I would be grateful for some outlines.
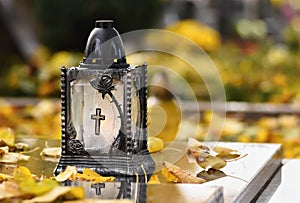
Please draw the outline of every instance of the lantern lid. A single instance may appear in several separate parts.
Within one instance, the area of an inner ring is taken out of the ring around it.
[[[105,69],[110,67],[117,64],[126,64],[125,52],[121,38],[118,32],[114,27],[112,20],[96,20],[94,29],[91,32],[88,38],[84,54],[83,62],[80,65],[85,68],[100,69]]]

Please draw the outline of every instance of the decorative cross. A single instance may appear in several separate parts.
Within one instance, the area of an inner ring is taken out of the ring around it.
[[[91,115],[91,119],[95,120],[95,133],[96,135],[100,135],[100,124],[101,120],[105,120],[105,115],[101,115],[101,108],[96,108],[96,113],[95,115]]]
[[[93,184],[91,187],[91,188],[95,188],[96,191],[96,195],[101,195],[101,188],[105,188],[105,183],[96,183],[97,184]]]

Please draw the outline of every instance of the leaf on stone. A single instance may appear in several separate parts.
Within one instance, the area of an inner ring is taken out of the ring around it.
[[[150,178],[147,184],[160,184],[160,182],[159,178],[157,174],[153,174]]]
[[[30,194],[35,196],[39,196],[42,195],[56,187],[57,187],[61,186],[54,180],[49,179],[45,179],[38,182],[37,182],[34,180],[30,180],[22,181],[19,185],[19,189],[21,193],[26,194]]]
[[[45,148],[44,148],[42,152],[39,154],[42,156],[46,156],[59,158],[61,155],[61,147],[47,147]]]
[[[218,154],[216,156],[226,160],[230,159],[234,159],[239,157],[240,155],[240,153],[236,150],[234,150],[229,148],[217,146],[212,149]]]
[[[198,165],[202,168],[206,170],[210,168],[212,168],[218,170],[226,166],[226,162],[224,159],[214,156],[210,155],[207,151],[208,150],[203,150],[202,146],[201,148],[200,148],[196,146],[193,146],[188,149],[188,153],[192,155],[195,159]]]
[[[19,183],[24,182],[22,181],[33,180],[33,177],[29,169],[23,166],[19,166],[15,168],[13,174],[13,180]]]
[[[207,181],[209,181],[221,178],[226,176],[226,174],[222,171],[211,168],[206,171],[204,170],[198,173],[197,176],[198,177],[205,179]]]
[[[74,181],[76,178],[77,170],[76,166],[67,166],[65,170],[65,171],[60,172],[55,178],[56,181],[61,182],[68,180],[70,180]]]
[[[206,182],[204,179],[194,176],[177,166],[165,161],[163,164],[162,174],[164,175],[169,182],[185,183],[189,183],[198,184]]]
[[[82,187],[66,187],[58,186],[60,187],[56,187],[51,190],[43,195],[35,197],[35,198],[28,200],[24,200],[21,202],[26,203],[30,203],[49,202],[53,202],[58,198],[70,200],[75,199],[83,199],[84,197],[84,191]]]
[[[115,177],[111,176],[105,177],[100,175],[92,170],[88,168],[86,168],[84,169],[82,175],[81,173],[77,173],[76,176],[76,178],[83,180],[89,181],[93,181],[95,183],[109,182],[113,182],[115,179]]]
[[[20,153],[10,152],[5,154],[0,158],[0,162],[3,163],[17,163],[19,161],[28,161],[30,157],[31,156],[24,155]]]

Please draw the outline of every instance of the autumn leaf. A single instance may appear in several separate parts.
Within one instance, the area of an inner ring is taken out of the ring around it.
[[[5,154],[0,158],[0,162],[3,163],[17,163],[19,161],[28,161],[30,157],[31,156],[24,155],[20,153],[12,153],[10,152]]]
[[[225,160],[230,159],[234,159],[239,157],[240,155],[240,153],[236,150],[231,149],[229,148],[217,146],[216,145],[213,149],[217,154],[216,156],[221,158]]]
[[[15,138],[14,131],[10,128],[5,127],[1,127],[0,130],[0,139],[3,147],[3,144],[5,144],[4,146],[8,145],[9,146],[13,146],[14,144]]]
[[[42,156],[46,156],[58,158],[61,156],[61,147],[47,147],[45,148],[44,148],[42,152],[39,154]]]
[[[179,167],[170,163],[165,161],[163,164],[162,174],[164,175],[169,182],[187,183],[191,183],[196,184],[207,182],[204,179],[194,176],[185,171]]]
[[[226,176],[226,174],[222,171],[211,168],[206,171],[204,170],[198,173],[197,176],[198,177],[205,179],[207,181],[209,181],[221,178]]]
[[[0,182],[1,182],[14,178],[10,175],[7,175],[7,174],[0,173]]]
[[[39,196],[48,192],[54,188],[60,186],[55,180],[47,179],[45,179],[38,182],[37,182],[34,180],[27,180],[20,182],[19,187],[20,192],[24,194],[30,194],[35,196]]]
[[[70,180],[74,181],[76,178],[77,170],[76,166],[67,166],[65,171],[60,172],[59,175],[58,174],[55,178],[56,181],[61,182],[68,180]]]
[[[148,140],[148,149],[150,153],[152,153],[157,152],[162,150],[164,146],[164,143],[162,139],[155,137],[149,137]]]
[[[197,147],[199,146],[193,146],[188,149],[188,153],[192,155],[195,159],[198,165],[202,168],[206,170],[210,168],[212,168],[218,170],[226,166],[226,162],[224,159],[214,156],[213,156],[204,148],[203,150],[203,146]]]
[[[13,180],[19,183],[24,182],[22,181],[33,180],[33,177],[29,169],[23,166],[19,166],[15,168],[13,174]]]
[[[83,199],[84,197],[84,191],[82,187],[66,187],[58,186],[60,187],[56,187],[51,190],[43,195],[35,197],[35,198],[28,200],[24,200],[21,202],[26,203],[30,203],[49,202],[53,202],[60,197],[60,198],[65,199],[70,199],[68,200],[75,199]]]
[[[78,173],[76,174],[76,178],[89,181],[93,181],[95,183],[109,182],[113,182],[115,179],[116,178],[111,176],[105,177],[100,175],[92,170],[88,168],[86,168],[84,169],[82,174],[80,173]]]
[[[150,178],[148,182],[146,183],[149,184],[160,184],[160,181],[157,174],[153,174]]]

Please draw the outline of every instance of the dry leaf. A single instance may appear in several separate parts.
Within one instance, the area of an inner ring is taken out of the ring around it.
[[[55,180],[45,179],[39,182],[33,181],[35,180],[30,180],[22,181],[19,185],[19,189],[21,193],[26,194],[30,194],[35,196],[39,196],[42,195],[56,187],[58,187],[60,186]]]
[[[0,158],[0,162],[3,163],[17,163],[19,161],[28,161],[30,157],[31,156],[24,155],[20,153],[16,153],[10,152],[5,154]]]
[[[229,159],[234,159],[240,156],[240,152],[239,154],[237,150],[234,150],[229,148],[217,146],[212,149],[217,153],[217,157],[219,157],[226,160]]]
[[[157,174],[155,174],[151,176],[147,184],[160,184],[160,182],[159,178]]]
[[[70,180],[74,181],[76,178],[77,170],[76,166],[67,166],[65,171],[60,172],[58,176],[55,177],[55,180],[59,182],[64,182],[62,181]]]
[[[169,182],[188,183],[192,183],[197,184],[207,182],[203,179],[195,176],[193,176],[177,166],[172,164],[165,161],[163,164],[162,174],[163,172],[163,174]]]
[[[5,145],[12,146],[14,145],[15,137],[13,130],[10,128],[5,127],[1,127],[0,130],[0,134],[1,146],[7,146]]]
[[[21,181],[33,180],[33,177],[29,169],[23,166],[19,166],[15,168],[13,174],[13,180],[19,183],[23,182]]]
[[[14,178],[11,176],[6,174],[0,173],[0,178],[1,182],[4,181]]]
[[[150,153],[158,152],[159,151],[163,149],[164,145],[164,143],[162,139],[155,137],[149,137],[148,140],[148,149]]]
[[[49,202],[53,202],[59,197],[64,197],[67,199],[83,199],[84,197],[84,192],[83,188],[79,187],[64,187],[60,186],[54,188],[50,191],[41,196],[39,196],[29,200],[23,200],[23,203],[30,203]]]
[[[89,181],[93,181],[94,183],[109,182],[113,182],[115,179],[116,178],[111,176],[107,177],[104,177],[100,175],[92,170],[88,168],[86,168],[84,169],[82,174],[80,173],[78,173],[76,174],[76,178],[85,180]]]
[[[61,147],[47,147],[45,148],[44,148],[42,152],[39,154],[42,156],[47,156],[59,158],[61,155]]]
[[[227,175],[223,172],[222,171],[211,168],[206,171],[205,170],[200,172],[200,173],[197,174],[197,178],[198,177],[205,179],[207,181],[209,181],[224,177]]]
[[[188,149],[188,153],[192,155],[195,159],[198,165],[202,168],[206,170],[210,168],[212,168],[218,170],[226,166],[226,162],[224,159],[210,155],[205,149],[204,151],[202,146],[193,146]]]
[[[11,198],[15,196],[15,194],[11,193],[8,191],[7,191],[6,187],[7,183],[5,182],[3,183],[1,183],[0,186],[0,200],[5,199]]]

